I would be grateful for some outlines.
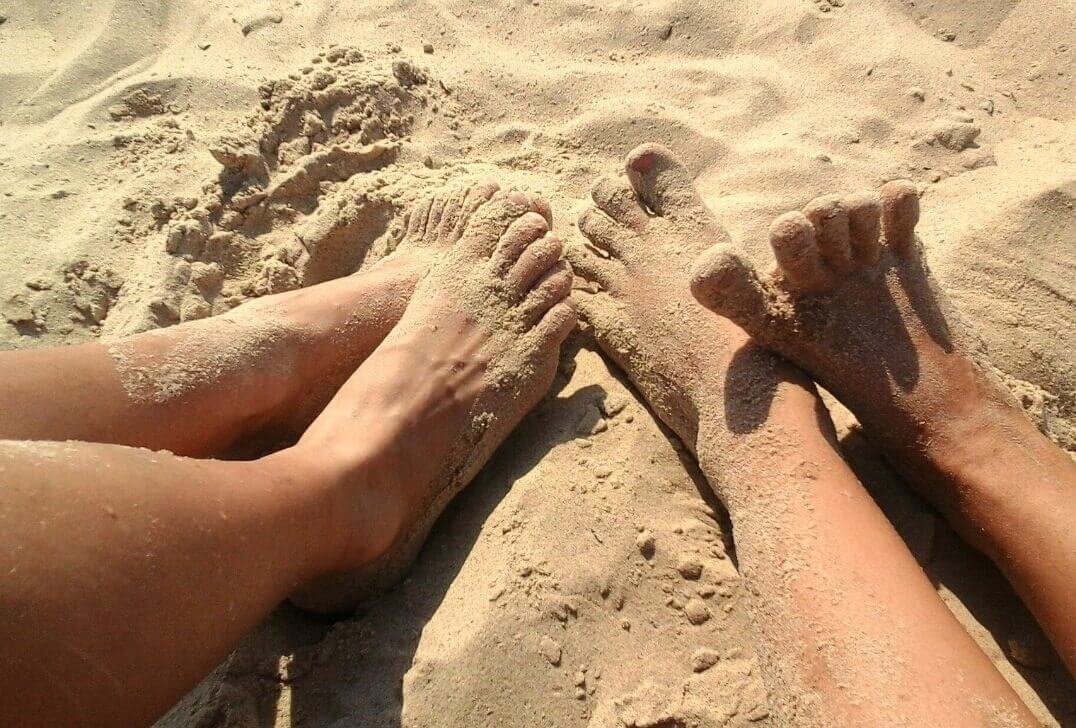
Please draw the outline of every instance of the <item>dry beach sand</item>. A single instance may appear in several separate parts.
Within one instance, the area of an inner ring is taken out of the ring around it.
[[[566,238],[594,180],[642,141],[662,142],[686,158],[709,205],[760,264],[768,260],[765,231],[773,217],[818,195],[908,177],[923,189],[923,234],[934,271],[984,338],[994,361],[1044,431],[1072,453],[1076,447],[1076,6],[1066,0],[817,0],[577,2],[573,0],[208,2],[204,0],[1,1],[0,10],[0,347],[29,347],[112,337],[218,313],[249,297],[341,276],[391,254],[391,227],[411,200],[446,181],[490,176],[546,194]],[[691,461],[598,353],[583,331],[567,347],[555,389],[442,519],[407,582],[335,625],[285,606],[161,722],[168,726],[707,726],[773,723],[744,613],[730,527]],[[1076,725],[1076,689],[1028,615],[993,567],[963,544],[891,473],[845,412],[833,407],[849,458],[936,583],[940,593],[1045,725]]]

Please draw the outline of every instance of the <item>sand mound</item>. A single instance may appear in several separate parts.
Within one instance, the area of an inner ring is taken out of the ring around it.
[[[934,269],[981,332],[995,362],[1050,436],[1073,450],[1076,313],[1073,90],[1076,10],[1047,0],[913,3],[897,0],[765,0],[753,3],[528,1],[399,3],[114,1],[104,6],[29,0],[0,9],[0,85],[0,346],[23,347],[114,336],[219,313],[247,298],[344,275],[390,253],[399,210],[445,180],[491,176],[547,194],[565,236],[593,180],[639,142],[660,141],[685,156],[710,206],[761,265],[768,260],[765,231],[773,217],[820,194],[909,177],[924,189],[922,225]],[[564,357],[558,386],[442,520],[408,582],[334,627],[285,607],[164,720],[164,725],[384,726],[494,725],[699,726],[766,723],[769,709],[743,614],[731,535],[693,466],[582,336]],[[959,616],[1047,726],[1076,722],[1076,691],[997,572],[961,544],[890,472],[838,409],[850,458]]]

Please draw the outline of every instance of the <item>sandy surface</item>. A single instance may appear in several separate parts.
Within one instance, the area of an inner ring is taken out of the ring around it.
[[[816,0],[579,2],[559,0],[395,2],[136,0],[89,3],[8,0],[0,12],[0,347],[27,347],[114,336],[214,314],[248,297],[345,274],[386,254],[389,225],[411,199],[445,180],[488,175],[547,194],[566,237],[590,183],[639,142],[662,141],[689,160],[701,191],[733,235],[762,263],[769,220],[817,195],[908,176],[924,188],[922,231],[934,270],[987,340],[991,355],[1046,432],[1071,451],[1076,448],[1076,96],[1076,6],[1062,0]],[[407,583],[333,626],[285,607],[163,721],[168,726],[712,726],[768,722],[767,695],[753,657],[728,525],[689,459],[581,334],[566,355],[557,388],[443,518]],[[971,551],[896,479],[838,409],[849,457],[928,570],[943,597],[1046,725],[1076,725],[1076,689],[996,570]],[[690,598],[703,599],[711,618],[693,626],[682,610]],[[636,545],[640,528],[654,536],[657,552],[645,560]],[[703,565],[701,579],[685,579],[675,567],[686,560]]]

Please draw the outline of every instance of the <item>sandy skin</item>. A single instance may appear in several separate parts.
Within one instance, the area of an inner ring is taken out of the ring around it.
[[[1076,463],[1038,431],[990,369],[977,343],[929,272],[915,230],[920,211],[917,191],[911,183],[898,180],[874,191],[815,199],[802,211],[786,213],[774,222],[769,233],[777,265],[772,273],[761,277],[731,245],[714,246],[697,264],[690,283],[699,302],[737,323],[758,341],[796,363],[847,405],[901,473],[944,513],[955,529],[994,560],[1039,620],[1070,670],[1076,673],[1076,598],[1071,587],[1076,567],[1076,542],[1070,526],[1076,518]]]
[[[0,390],[0,438],[15,440],[80,440],[161,449],[192,457],[219,456],[239,443],[254,451],[259,441],[269,443],[300,434],[359,365],[371,354],[402,316],[418,282],[458,237],[459,230],[447,228],[418,232],[407,225],[395,252],[368,270],[314,286],[252,300],[220,316],[108,343],[98,342],[69,347],[0,352],[0,364],[11,385]],[[459,229],[498,190],[494,182],[455,186],[439,194]],[[428,213],[432,200],[424,200],[416,207]]]
[[[1035,725],[1031,715],[941,601],[907,549],[838,454],[831,424],[811,384],[799,371],[759,348],[740,327],[711,313],[693,299],[688,284],[695,261],[713,242],[729,239],[693,189],[689,172],[663,147],[645,144],[628,155],[625,177],[601,179],[592,190],[593,204],[577,222],[587,244],[568,247],[574,270],[591,285],[575,294],[577,311],[592,328],[598,343],[627,373],[659,415],[695,453],[711,485],[729,508],[741,571],[748,582],[760,661],[773,691],[773,710],[790,725],[860,724]]]
[[[0,479],[4,490],[2,568],[3,677],[14,696],[0,707],[1,722],[15,725],[144,724],[153,720],[214,666],[268,611],[302,584],[337,571],[400,563],[392,554],[407,546],[490,453],[547,388],[555,372],[559,346],[576,322],[567,300],[572,274],[560,260],[560,242],[549,233],[543,205],[520,193],[493,193],[419,285],[397,329],[357,369],[294,447],[251,462],[198,460],[112,444],[0,442]]]

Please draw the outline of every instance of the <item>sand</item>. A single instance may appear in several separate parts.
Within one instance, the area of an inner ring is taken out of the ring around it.
[[[760,266],[768,261],[765,231],[774,217],[819,195],[909,177],[923,190],[923,236],[933,270],[986,341],[992,359],[1045,432],[1076,451],[1076,92],[1076,8],[1047,0],[1002,1],[803,0],[638,2],[235,2],[124,0],[90,4],[25,0],[0,4],[0,347],[29,347],[117,336],[219,313],[246,298],[342,275],[390,254],[393,222],[410,201],[443,182],[488,176],[546,194],[565,237],[594,179],[641,141],[665,143],[688,161],[707,202]],[[163,725],[385,726],[691,726],[767,724],[769,710],[745,621],[729,526],[689,458],[597,353],[583,332],[565,354],[555,389],[446,514],[406,583],[333,626],[285,606],[163,721]],[[844,411],[833,405],[849,458],[937,584],[940,593],[1045,725],[1076,725],[1076,690],[997,571],[969,549],[890,472]]]

